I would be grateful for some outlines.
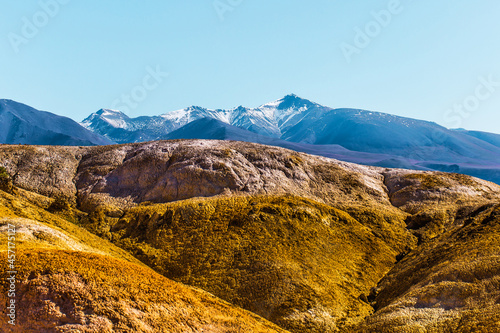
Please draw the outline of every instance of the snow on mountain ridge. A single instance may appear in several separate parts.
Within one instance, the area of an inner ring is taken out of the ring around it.
[[[205,118],[214,119],[256,134],[297,143],[318,144],[339,144],[356,151],[372,151],[379,152],[390,147],[405,155],[412,145],[425,147],[442,144],[447,136],[437,135],[446,129],[434,123],[377,112],[346,108],[332,109],[291,94],[278,100],[253,108],[240,106],[230,109],[211,109],[195,106],[165,113],[159,116],[130,118],[118,111],[101,111],[93,114],[84,121],[83,125],[97,133],[106,136],[116,142],[123,143],[163,139],[170,133],[194,121]]]
[[[130,118],[125,114],[120,111],[116,110],[106,109],[101,109],[95,113],[93,113],[79,124],[88,129],[93,130],[95,126],[96,120],[99,119],[107,123],[114,128],[128,129],[128,121]]]
[[[286,124],[296,115],[305,112],[311,107],[320,105],[291,94],[280,99],[254,108],[248,108],[241,106],[230,109],[209,109],[197,106],[191,106],[187,108],[168,112],[159,116],[131,118],[119,111],[102,109],[86,118],[81,124],[85,127],[103,135],[107,135],[115,129],[121,129],[132,131],[147,129],[153,130],[156,134],[150,138],[155,140],[162,135],[177,129],[193,121],[204,118],[210,118],[260,134],[278,138],[282,135],[282,126]],[[146,137],[141,134],[141,138]]]

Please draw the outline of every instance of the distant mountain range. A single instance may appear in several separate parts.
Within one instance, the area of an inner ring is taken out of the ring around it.
[[[320,105],[292,94],[273,102],[254,108],[246,108],[242,106],[228,110],[217,109],[213,110],[195,106],[180,110],[169,112],[159,116],[130,118],[121,112],[110,110],[101,110],[91,115],[81,123],[84,127],[113,141],[123,143],[157,140],[182,139],[213,139],[247,141],[283,147],[299,151],[357,163],[388,167],[455,172],[467,174],[500,183],[500,135],[476,131],[450,130],[435,123],[376,112],[354,109],[334,109]]]
[[[79,146],[104,145],[113,143],[112,141],[98,134],[92,132],[84,128],[72,119],[56,115],[52,113],[37,110],[24,104],[5,99],[0,99],[0,143],[11,144],[55,145],[70,145]]]
[[[83,120],[80,126],[71,119],[36,110],[28,106],[8,100],[0,100],[0,125],[3,130],[0,139],[1,143],[16,143],[62,145],[96,145],[178,139],[211,139],[245,141],[277,146],[308,153],[356,163],[386,167],[441,171],[462,173],[482,178],[500,184],[500,135],[476,131],[450,130],[435,123],[376,112],[354,109],[335,109],[318,104],[292,94],[256,108],[248,108],[241,106],[227,110],[219,109],[215,110],[194,106],[156,116],[145,116],[131,118],[119,111],[102,109]]]
[[[275,102],[269,103],[253,109],[241,106],[228,110],[212,110],[196,106],[192,106],[185,109],[169,112],[159,116],[131,118],[119,111],[109,110],[104,109],[92,114],[82,122],[83,126],[112,140],[119,143],[125,143],[163,139],[171,132],[194,121],[205,118],[215,119],[227,124],[258,134],[274,138],[280,138],[288,135],[287,131],[302,120],[303,116],[314,110],[323,111],[328,108],[293,95],[289,95],[284,98]]]

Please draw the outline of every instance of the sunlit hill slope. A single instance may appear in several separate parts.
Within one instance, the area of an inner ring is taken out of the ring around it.
[[[0,330],[8,332],[69,332],[76,329],[85,332],[410,332],[498,332],[500,301],[500,186],[465,175],[362,166],[275,147],[232,141],[178,140],[95,147],[0,146],[0,235],[5,241],[8,224],[16,224],[19,308],[17,326],[13,331],[4,315],[0,321]],[[5,306],[7,282],[2,278],[0,306]],[[3,263],[7,253],[2,248]]]

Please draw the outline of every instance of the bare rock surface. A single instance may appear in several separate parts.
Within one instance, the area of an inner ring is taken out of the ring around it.
[[[376,204],[399,207],[413,213],[415,203],[457,200],[476,198],[493,200],[499,198],[500,186],[468,176],[392,169],[364,166],[296,152],[281,148],[241,142],[209,140],[178,140],[174,141],[158,141],[137,144],[91,147],[0,146],[0,161],[12,176],[16,186],[48,196],[62,195],[77,201],[84,210],[90,210],[101,204],[128,207],[144,201],[163,203],[197,197],[238,194],[281,194],[290,193],[330,204]]]

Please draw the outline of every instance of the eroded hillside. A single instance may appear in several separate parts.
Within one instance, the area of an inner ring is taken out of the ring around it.
[[[0,150],[0,159],[11,175],[16,185],[35,192],[52,196],[58,194],[64,195],[70,200],[78,200],[79,209],[90,210],[102,204],[126,208],[145,201],[162,203],[198,197],[207,197],[224,194],[294,194],[330,204],[351,204],[366,205],[381,204],[391,207],[384,183],[384,178],[379,169],[309,155],[275,147],[239,142],[195,140],[184,141],[178,140],[114,146],[86,147],[63,147],[3,146]]]
[[[386,275],[377,288],[378,295],[375,299],[377,312],[359,327],[360,332],[457,332],[461,333],[472,332],[500,332],[500,204],[474,205],[460,209],[452,219],[456,227],[444,232],[442,236],[419,247],[407,256]]]
[[[500,186],[464,175],[411,171],[361,166],[273,147],[241,142],[190,140],[186,141],[167,141],[100,147],[66,147],[0,146],[0,163],[12,178],[12,188],[4,186],[0,214],[15,220],[28,239],[27,251],[36,251],[35,256],[61,257],[62,262],[85,251],[96,253],[89,259],[97,263],[104,254],[129,261],[131,265],[147,265],[165,278],[203,289],[235,305],[255,313],[292,332],[350,332],[356,330],[370,332],[414,332],[462,327],[461,321],[472,317],[477,329],[494,327],[498,294],[494,292],[498,275],[496,212],[500,199]],[[231,324],[273,328],[257,317],[242,317]],[[132,326],[133,319],[111,319],[101,312],[95,316],[109,319],[113,328]],[[62,229],[63,234],[51,232],[51,243],[38,236],[48,226],[40,222]],[[455,285],[454,301],[443,301],[449,294],[438,294],[450,284]],[[216,322],[207,332],[223,332],[214,316],[203,320]],[[479,278],[463,281],[462,276],[476,276],[483,267],[491,267]],[[129,302],[133,294],[124,292],[113,297]],[[86,288],[85,295],[95,303],[95,289]],[[470,262],[472,249],[479,249],[483,255]],[[480,304],[486,304],[488,311],[474,315]],[[441,281],[430,278],[436,274],[447,278]],[[150,318],[139,325],[150,325],[155,319]],[[102,308],[119,306],[108,302]],[[75,243],[64,237],[78,237]],[[171,332],[185,332],[177,326]],[[101,274],[92,270],[88,276]]]
[[[131,332],[233,332],[253,332],[272,333],[285,331],[256,315],[233,306],[205,292],[174,282],[155,272],[128,253],[107,241],[68,221],[68,215],[74,213],[69,209],[54,214],[48,211],[54,208],[52,199],[14,188],[11,194],[0,190],[0,243],[6,245],[8,229],[16,228],[15,249],[16,282],[16,326],[8,324],[9,317],[3,315],[0,320],[0,332]],[[9,287],[7,270],[3,269],[1,274],[0,293],[0,311],[5,314],[5,305],[9,300],[7,291]],[[1,249],[0,259],[4,268],[7,262],[7,250]]]

